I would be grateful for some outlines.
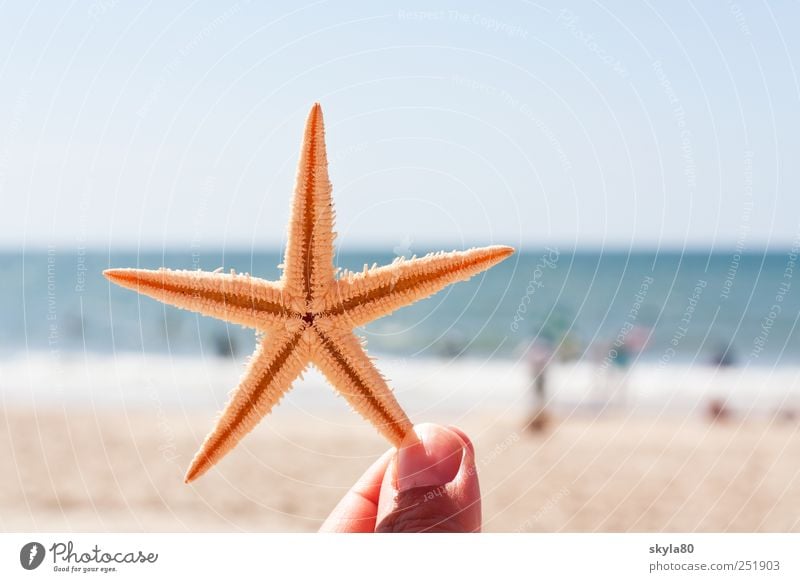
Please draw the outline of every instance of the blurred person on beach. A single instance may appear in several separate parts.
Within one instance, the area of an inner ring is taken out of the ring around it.
[[[237,348],[236,340],[230,334],[224,333],[217,333],[212,336],[211,345],[212,343],[213,353],[217,356],[223,358],[233,358],[236,356]]]
[[[399,448],[387,451],[369,468],[342,499],[321,527],[320,532],[385,533],[424,532],[479,532],[481,528],[481,499],[473,445],[464,432],[457,428],[431,424],[419,424],[408,434]]]
[[[547,399],[547,387],[548,367],[554,356],[554,350],[552,345],[547,339],[534,341],[528,350],[526,357],[529,367],[531,382],[531,390],[533,394],[533,409],[526,428],[533,432],[540,432],[546,429],[550,420],[546,409]]]
[[[652,330],[643,326],[631,324],[622,327],[615,340],[607,344],[601,364],[602,380],[599,385],[602,396],[604,410],[613,404],[622,408],[626,406],[628,398],[628,369],[632,362],[636,361],[641,353],[646,350]]]
[[[547,410],[549,369],[555,358],[562,362],[577,359],[580,353],[580,345],[573,332],[574,324],[574,314],[564,305],[555,305],[546,320],[535,326],[539,331],[533,339],[520,345],[518,352],[525,360],[528,366],[533,406],[525,428],[532,432],[541,432],[547,428],[552,420]]]
[[[732,416],[731,410],[729,408],[725,399],[721,398],[710,398],[706,407],[706,413],[707,419],[711,422],[726,422],[731,420]]]
[[[439,355],[446,358],[454,358],[461,357],[470,343],[464,334],[457,330],[451,330],[444,336],[438,349]]]
[[[711,364],[719,368],[725,368],[735,366],[737,362],[735,350],[731,344],[723,343],[722,342],[717,345],[717,348],[709,360]]]

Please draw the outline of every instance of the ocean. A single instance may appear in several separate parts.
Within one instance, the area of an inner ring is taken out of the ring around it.
[[[796,326],[800,308],[800,281],[792,285],[796,256],[783,251],[765,254],[649,252],[571,252],[542,249],[517,254],[487,272],[370,324],[362,332],[373,352],[414,357],[492,356],[509,358],[536,338],[569,347],[570,357],[585,358],[595,355],[632,325],[649,337],[642,360],[701,361],[717,358],[727,349],[729,361],[771,366],[797,362],[800,357],[800,335]],[[232,269],[268,279],[279,278],[280,253],[178,251],[137,253],[126,251],[99,252],[51,250],[21,254],[1,253],[0,349],[5,356],[21,351],[54,350],[104,353],[126,351],[198,355],[250,353],[255,338],[252,331],[176,309],[109,284],[100,273],[110,267]],[[338,267],[360,271],[365,264],[389,264],[396,256],[375,250],[337,255]]]
[[[693,372],[695,380],[674,389],[695,385],[691,401],[723,381],[717,372],[711,384],[700,379],[721,368],[781,374],[788,391],[796,390],[800,352],[800,281],[794,283],[797,255],[791,252],[573,252],[554,248],[528,249],[485,273],[366,326],[361,332],[397,390],[423,407],[431,392],[439,390],[440,401],[482,402],[488,384],[502,383],[505,373],[514,389],[506,393],[508,402],[524,397],[528,374],[527,354],[532,344],[547,346],[560,366],[563,388],[554,387],[566,400],[583,400],[593,377],[605,369],[628,370],[631,377],[661,378],[659,387],[642,388],[638,393],[671,391],[675,376],[661,374],[665,370]],[[0,310],[0,386],[6,399],[26,395],[68,400],[90,394],[98,401],[127,402],[156,395],[165,402],[203,402],[216,406],[233,385],[255,343],[255,332],[167,306],[109,284],[100,273],[110,267],[232,269],[272,280],[279,277],[280,252],[218,252],[195,249],[142,252],[51,248],[33,252],[0,254],[2,300]],[[360,271],[365,264],[389,264],[397,254],[365,250],[337,255],[338,267]]]

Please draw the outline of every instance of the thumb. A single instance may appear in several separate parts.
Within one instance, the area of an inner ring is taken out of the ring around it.
[[[376,523],[376,532],[478,532],[481,526],[481,501],[473,447],[467,436],[458,429],[431,424],[419,424],[406,436],[385,474],[379,499]]]

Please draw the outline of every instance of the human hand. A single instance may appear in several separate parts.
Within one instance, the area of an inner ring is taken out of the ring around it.
[[[321,527],[320,532],[476,532],[481,529],[481,500],[473,444],[460,429],[432,424],[419,424],[405,438],[399,450],[389,450],[371,466],[343,498]]]

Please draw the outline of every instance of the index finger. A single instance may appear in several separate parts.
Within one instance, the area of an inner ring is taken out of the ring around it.
[[[345,495],[320,528],[319,532],[361,533],[374,532],[379,496],[384,475],[390,460],[395,453],[395,449],[390,449],[374,462]]]

